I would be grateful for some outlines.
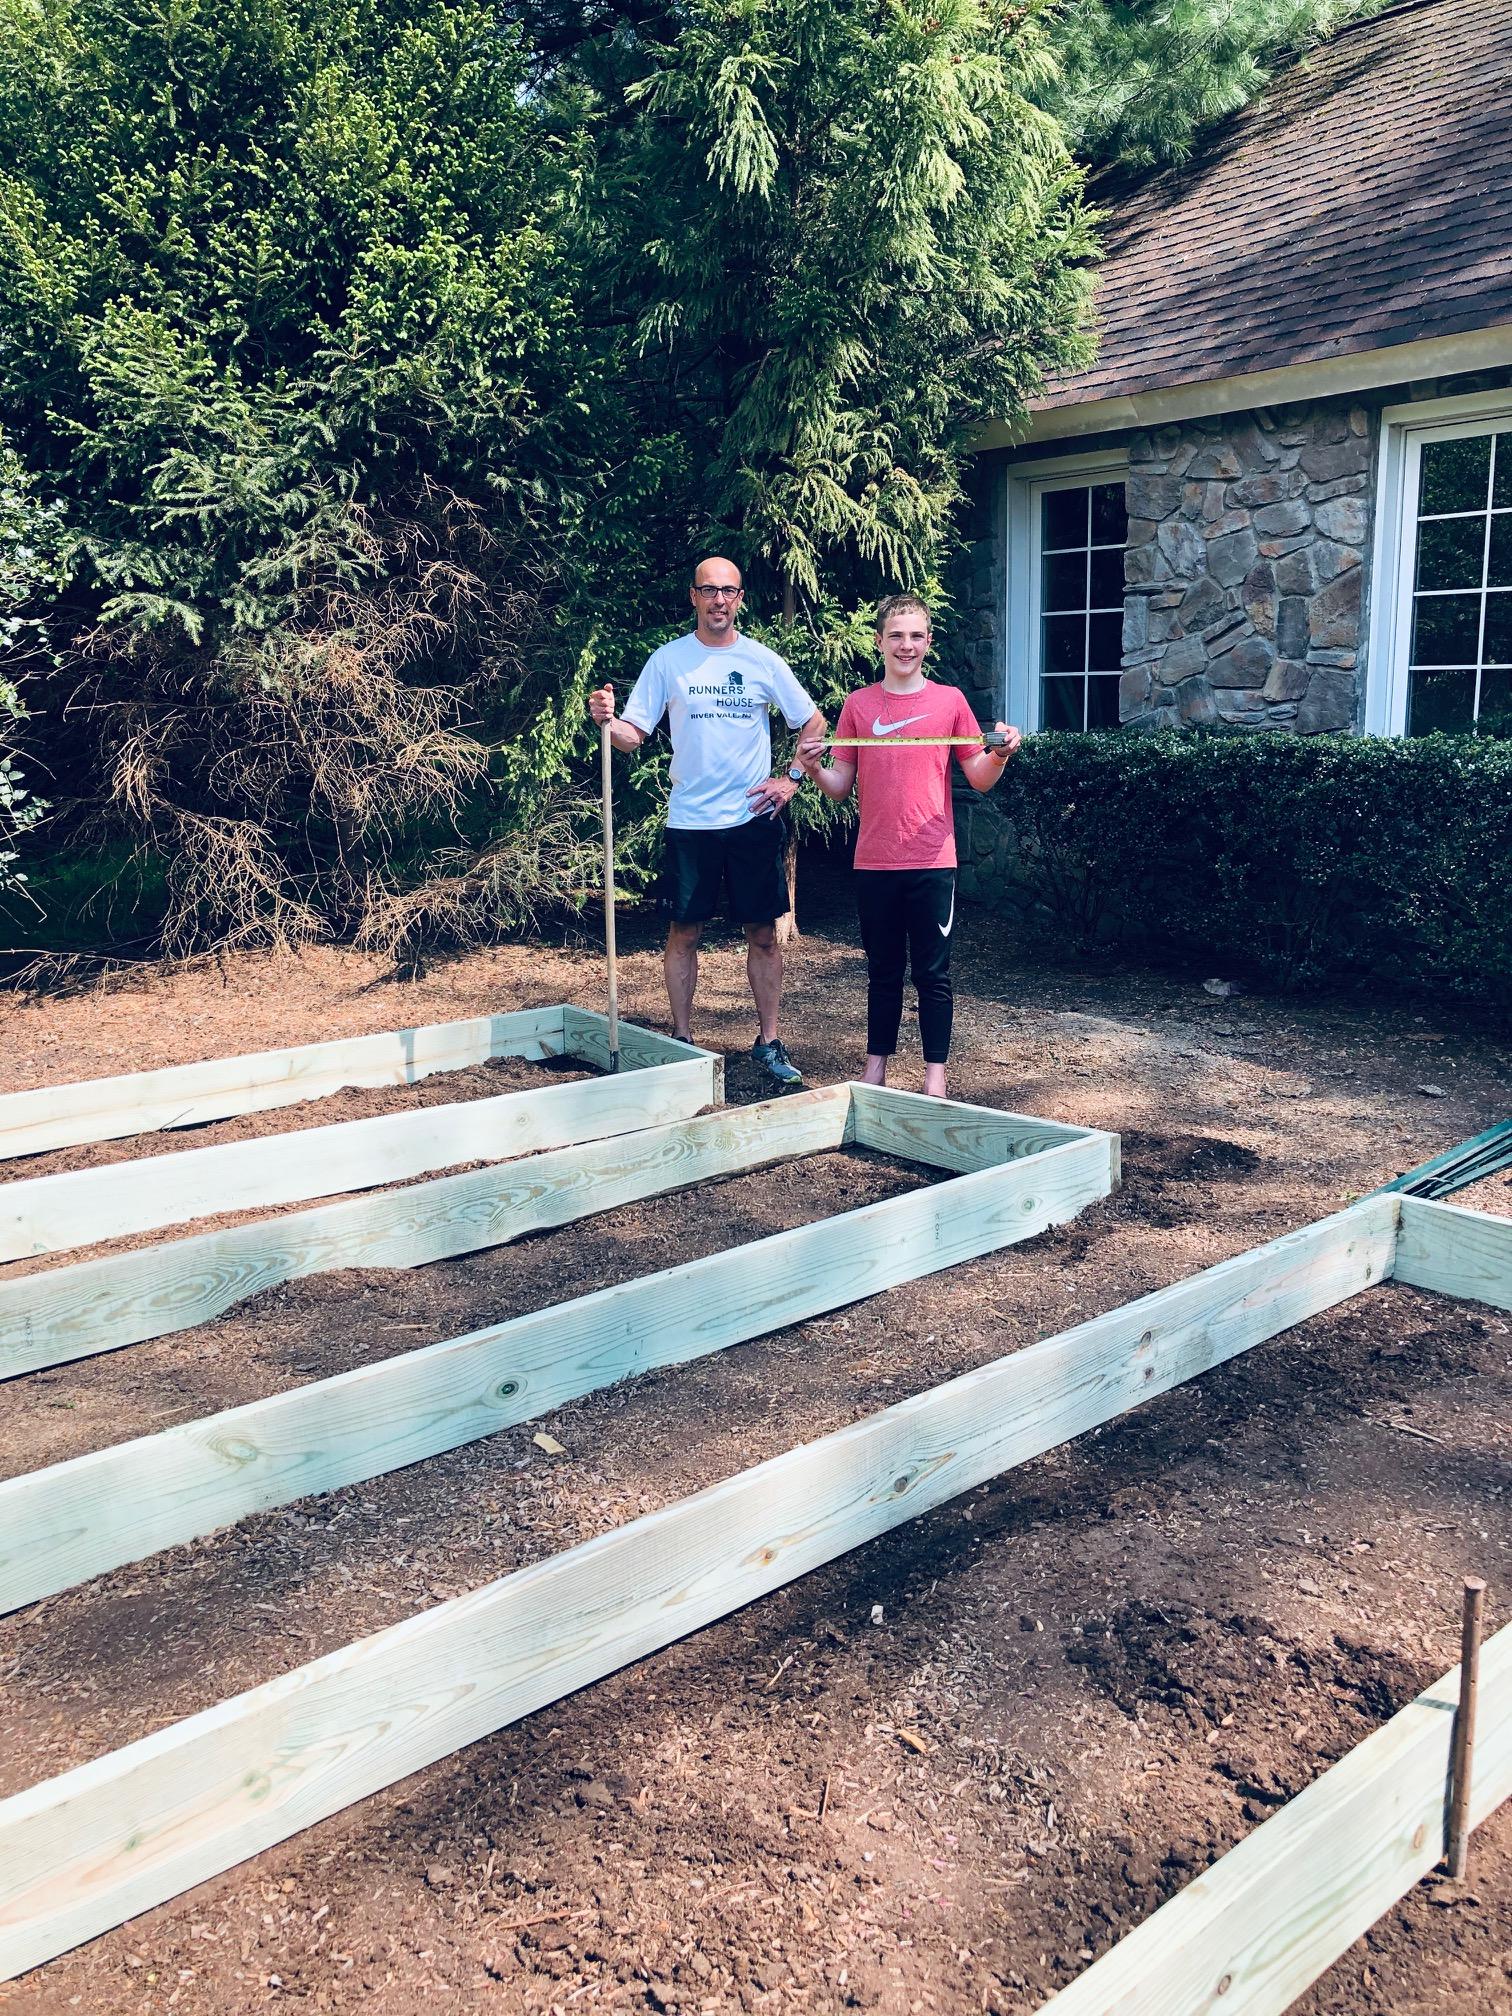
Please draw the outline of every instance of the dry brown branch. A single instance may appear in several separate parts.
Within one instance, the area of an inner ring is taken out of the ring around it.
[[[435,859],[432,874],[412,889],[387,891],[373,898],[357,942],[405,967],[414,967],[428,950],[482,943],[506,933],[533,927],[552,911],[578,908],[597,885],[600,865],[592,802],[560,800],[547,803],[526,825],[478,851],[450,850]]]

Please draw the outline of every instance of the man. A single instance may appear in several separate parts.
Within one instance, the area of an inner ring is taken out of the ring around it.
[[[783,861],[787,828],[784,812],[804,775],[796,765],[783,777],[772,777],[769,709],[776,706],[790,726],[810,736],[823,734],[825,721],[782,657],[737,631],[736,622],[744,597],[740,570],[727,558],[712,556],[698,562],[690,591],[696,627],[650,655],[618,718],[612,688],[607,686],[589,696],[594,721],[609,723],[612,746],[626,753],[636,750],[666,714],[673,746],[664,880],[672,911],[663,964],[674,1035],[689,1041],[702,931],[727,890],[730,915],[746,932],[748,977],[760,1024],[752,1059],[782,1086],[803,1082],[778,1033],[783,967],[775,921],[789,909]]]
[[[858,914],[869,975],[867,1056],[862,1082],[883,1085],[898,1040],[906,968],[910,967],[917,994],[926,1094],[944,1099],[953,1014],[950,956],[955,912],[956,857],[948,759],[954,754],[968,782],[980,793],[992,789],[1021,740],[1017,730],[997,724],[1006,739],[998,750],[907,746],[912,737],[978,738],[981,731],[961,691],[926,679],[923,667],[932,642],[930,612],[912,595],[894,595],[879,605],[876,642],[885,666],[883,680],[847,696],[837,726],[838,738],[866,737],[879,747],[841,750],[832,768],[823,767],[824,735],[805,732],[798,746],[799,763],[831,799],[842,800],[856,787],[860,814],[854,861]]]

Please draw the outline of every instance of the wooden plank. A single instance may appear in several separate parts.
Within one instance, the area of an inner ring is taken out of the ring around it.
[[[1395,1276],[1405,1284],[1485,1303],[1502,1310],[1512,1310],[1512,1219],[1409,1196],[1401,1200],[1402,1215]]]
[[[727,1614],[1000,1473],[1356,1293],[1389,1273],[1396,1223],[1394,1200],[1380,1199],[1339,1215],[914,1397],[573,1549],[447,1603],[0,1803],[0,1975],[16,1975],[451,1752]],[[1069,1171],[1084,1145],[1070,1144],[1034,1163],[963,1177],[928,1194],[944,1203],[1037,1172]]]
[[[558,1004],[505,1014],[304,1045],[107,1078],[44,1087],[0,1097],[0,1160],[141,1133],[194,1125],[317,1098],[343,1088],[412,1084],[433,1073],[457,1070],[497,1057],[541,1058],[562,1054],[564,1009]]]
[[[1200,2016],[1278,2016],[1443,1857],[1450,1745],[1460,1686],[1457,1666],[1277,1813],[1042,2007],[1058,2016]],[[1512,1627],[1507,1627],[1482,1650],[1471,1824],[1479,1824],[1512,1794]]]
[[[677,1040],[665,1033],[622,1022],[620,1026],[621,1068],[644,1068],[701,1057],[714,1057],[722,1067],[723,1055]],[[568,1054],[607,1069],[609,1059],[608,1020],[604,1014],[570,1005],[563,1007],[563,1034]]]
[[[843,1144],[851,1107],[847,1087],[837,1086],[751,1107],[720,1110],[695,1120],[625,1134],[384,1192],[0,1282],[0,1379],[163,1336],[212,1319],[247,1297],[316,1273],[347,1268],[409,1268],[481,1250],[653,1195]]]
[[[9,1610],[161,1549],[193,1539],[257,1511],[400,1468],[548,1411],[571,1399],[654,1367],[681,1364],[1025,1238],[1067,1218],[1108,1191],[1106,1136],[1092,1135],[1043,1155],[874,1204],[349,1372],[0,1483],[0,1611]]]
[[[964,1172],[1047,1149],[1081,1137],[1087,1130],[1030,1116],[856,1083],[852,1086],[857,1144],[894,1155],[929,1160]],[[920,1156],[919,1141],[932,1143],[930,1154]],[[1119,1180],[1115,1161],[1112,1179]]]
[[[686,1061],[607,1077],[302,1130],[296,1135],[275,1135],[0,1185],[0,1261],[36,1255],[157,1229],[217,1213],[253,1209],[382,1186],[449,1166],[499,1160],[690,1117],[713,1101],[715,1059],[697,1055]]]

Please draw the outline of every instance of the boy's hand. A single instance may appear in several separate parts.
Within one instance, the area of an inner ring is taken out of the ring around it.
[[[1000,765],[1005,765],[1022,745],[1022,735],[1018,728],[1000,721],[995,724],[996,730],[1004,739],[998,747],[987,752],[995,757]]]
[[[823,738],[812,736],[801,738],[795,750],[795,759],[800,767],[812,778],[822,766],[822,759],[826,744]]]

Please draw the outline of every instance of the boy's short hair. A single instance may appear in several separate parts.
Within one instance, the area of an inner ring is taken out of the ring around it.
[[[876,631],[879,636],[883,634],[888,620],[895,614],[916,611],[923,615],[927,627],[932,630],[931,612],[922,599],[910,593],[899,593],[884,598],[878,605],[876,617]]]

